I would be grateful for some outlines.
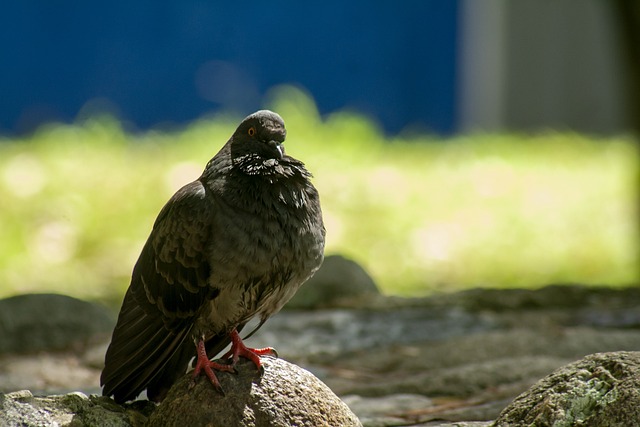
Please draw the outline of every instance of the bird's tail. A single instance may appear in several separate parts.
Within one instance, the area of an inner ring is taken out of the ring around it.
[[[105,366],[102,372],[100,381],[103,388],[103,396],[114,396],[115,401],[119,403],[134,399],[146,388],[150,400],[160,401],[177,378],[185,373],[188,362],[195,352],[195,346],[187,339],[191,327],[185,323],[185,327],[169,331],[165,326],[161,317],[147,314],[135,299],[132,293],[127,291],[113,336],[105,357]]]

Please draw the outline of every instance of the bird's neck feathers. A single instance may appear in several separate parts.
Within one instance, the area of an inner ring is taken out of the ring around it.
[[[305,168],[303,163],[289,156],[285,156],[281,159],[269,158],[265,158],[257,154],[251,153],[236,157],[232,161],[234,171],[245,175],[263,179],[271,183],[299,178],[306,179],[312,175]]]
[[[203,178],[208,179],[216,179],[217,175],[227,177],[232,176],[236,179],[242,180],[242,176],[253,177],[273,183],[280,181],[292,179],[297,180],[306,180],[312,176],[306,169],[302,162],[287,155],[279,159],[266,157],[260,153],[252,152],[239,152],[232,149],[231,141],[222,148],[218,154],[211,159],[207,165],[203,174]]]
[[[232,157],[224,146],[221,151],[208,163],[204,173],[200,179],[208,189],[231,205],[239,209],[254,209],[262,206],[287,205],[297,209],[306,206],[309,197],[316,197],[317,193],[310,181],[311,173],[307,171],[303,163],[287,155],[280,159],[266,158],[255,153],[248,153]],[[248,206],[238,206],[247,202]],[[256,204],[257,199],[263,202]]]

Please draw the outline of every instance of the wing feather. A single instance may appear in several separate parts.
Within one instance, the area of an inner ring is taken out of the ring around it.
[[[206,247],[211,235],[210,227],[213,205],[201,183],[196,181],[180,189],[164,207],[157,218],[152,231],[133,270],[132,281],[124,299],[112,340],[105,357],[105,366],[101,378],[104,395],[113,395],[117,402],[132,400],[146,388],[150,398],[160,399],[177,377],[185,372],[189,360],[194,353],[194,345],[190,336],[194,321],[203,305],[218,295],[218,290],[209,287],[208,281],[211,271],[206,256]]]

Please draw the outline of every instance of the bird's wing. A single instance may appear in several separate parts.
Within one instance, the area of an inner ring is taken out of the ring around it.
[[[148,306],[147,311],[160,311],[168,328],[182,323],[181,319],[193,319],[206,301],[215,297],[219,291],[209,287],[208,280],[211,272],[206,251],[212,234],[211,223],[215,203],[208,197],[205,189],[200,181],[195,181],[181,188],[164,207],[157,218],[150,236],[134,269],[131,287],[134,294],[139,301],[147,301],[155,310]]]
[[[186,369],[189,359],[194,353],[193,343],[187,338],[201,306],[217,295],[217,291],[209,287],[207,281],[210,271],[205,248],[211,232],[210,226],[213,204],[207,197],[205,189],[198,180],[180,189],[161,210],[150,235],[134,268],[131,285],[125,297],[107,354],[101,380],[104,395],[113,395],[117,401],[126,401],[134,398],[147,387],[150,398],[161,395]]]

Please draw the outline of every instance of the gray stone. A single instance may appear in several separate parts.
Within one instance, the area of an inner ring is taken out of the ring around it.
[[[492,421],[478,422],[470,421],[472,422],[454,422],[438,423],[418,424],[414,424],[414,427],[424,426],[427,427],[490,427],[493,423]]]
[[[108,336],[111,332],[115,323],[114,315],[102,306],[67,296],[55,294],[26,294],[0,300],[0,354],[34,352],[48,350],[61,350],[84,346],[103,336]]]
[[[556,309],[571,313],[573,322],[598,326],[618,326],[631,327],[640,325],[640,315],[636,309],[640,303],[640,287],[615,288],[607,287],[572,285],[551,285],[536,289],[507,289],[479,288],[466,290],[459,292],[435,294],[425,298],[412,298],[404,303],[420,304],[427,306],[455,306],[471,311],[483,311],[490,310],[494,312],[536,311],[541,310],[547,312]]]
[[[224,395],[217,391],[204,376],[198,379],[193,387],[191,374],[186,374],[172,387],[165,399],[150,417],[148,427],[221,426],[253,427],[324,426],[340,426],[345,427],[362,425],[358,419],[340,399],[325,385],[309,372],[281,359],[262,358],[264,370],[262,376],[252,362],[241,358],[236,368],[238,374],[226,373],[218,373],[218,378],[224,391]]]
[[[35,394],[62,394],[72,391],[82,391],[88,394],[98,392],[100,370],[86,365],[76,354],[56,352],[40,352],[30,355],[9,355],[0,357],[0,392],[8,392],[27,388]]]
[[[349,403],[357,402],[352,408],[366,427],[397,425],[434,426],[487,426],[487,422],[470,422],[496,418],[511,401],[549,373],[590,353],[627,350],[634,351],[640,348],[640,311],[640,288],[610,289],[553,286],[537,290],[476,290],[418,298],[378,297],[362,299],[360,305],[300,311],[286,310],[273,317],[247,343],[253,347],[274,346],[283,357],[309,370],[340,396],[347,395]],[[86,394],[99,393],[99,376],[112,325],[102,332],[97,332],[98,342],[85,344],[93,339],[87,333],[65,326],[69,337],[62,351],[35,351],[23,354],[24,346],[17,346],[18,353],[0,354],[0,392],[29,388],[35,394],[59,395],[78,389]],[[91,415],[101,419],[105,408],[114,413],[127,413],[129,421],[145,416],[130,405],[119,406],[109,399],[91,396],[78,404],[75,412],[64,409],[60,413],[91,426]],[[42,326],[32,334],[48,337],[49,319],[34,315],[49,310],[57,311],[67,303],[57,304],[60,296],[42,299],[45,303],[17,315]],[[19,343],[27,336],[17,326],[10,329],[17,339],[6,334],[7,319],[13,321],[2,308],[6,300],[0,302],[0,347],[12,340]],[[81,311],[71,302],[68,322],[84,323],[100,318],[90,310]],[[619,385],[615,390],[633,397],[635,384]],[[14,411],[27,403],[8,399]],[[40,405],[50,402],[44,398],[33,398]],[[39,348],[49,348],[47,341]]]
[[[146,423],[149,413],[156,406],[148,402],[138,402],[130,405],[122,406],[116,404],[111,399],[94,395],[88,397],[80,392],[42,397],[33,396],[30,391],[25,390],[6,394],[0,394],[0,425],[5,426],[39,427],[44,426],[73,427],[141,427]]]
[[[336,307],[362,307],[366,301],[381,296],[375,283],[368,273],[356,262],[339,255],[326,256],[320,268],[311,279],[304,284],[287,304],[286,309],[306,309]]]
[[[624,427],[638,425],[640,418],[640,352],[614,352],[594,354],[560,368],[537,383],[527,391],[516,398],[500,415],[495,423],[496,427],[521,427],[534,425],[538,427],[566,427],[578,425],[585,427]]]
[[[365,397],[354,395],[344,396],[343,400],[362,422],[365,427],[400,425],[404,424],[413,412],[420,411],[433,407],[432,400],[422,395],[408,394],[392,394],[392,395],[381,397]]]
[[[279,352],[289,358],[297,358],[301,357],[326,361],[326,356],[338,356],[345,352],[373,348],[380,346],[387,347],[397,344],[408,344],[427,341],[432,342],[494,329],[496,325],[491,319],[479,314],[465,312],[455,308],[435,308],[407,307],[394,310],[346,309],[330,309],[314,311],[286,311],[273,316],[251,340],[253,347],[275,346]],[[252,330],[249,325],[245,330]]]
[[[604,330],[580,327],[544,329],[527,329],[523,327],[510,330],[498,330],[461,336],[436,342],[398,344],[341,354],[334,359],[325,357],[324,362],[338,372],[350,372],[350,377],[334,376],[322,379],[338,394],[354,394],[366,396],[380,396],[392,393],[416,393],[431,396],[455,396],[464,398],[491,391],[491,399],[513,398],[527,389],[542,377],[567,363],[595,352],[625,350],[634,350],[640,347],[640,330]]]

